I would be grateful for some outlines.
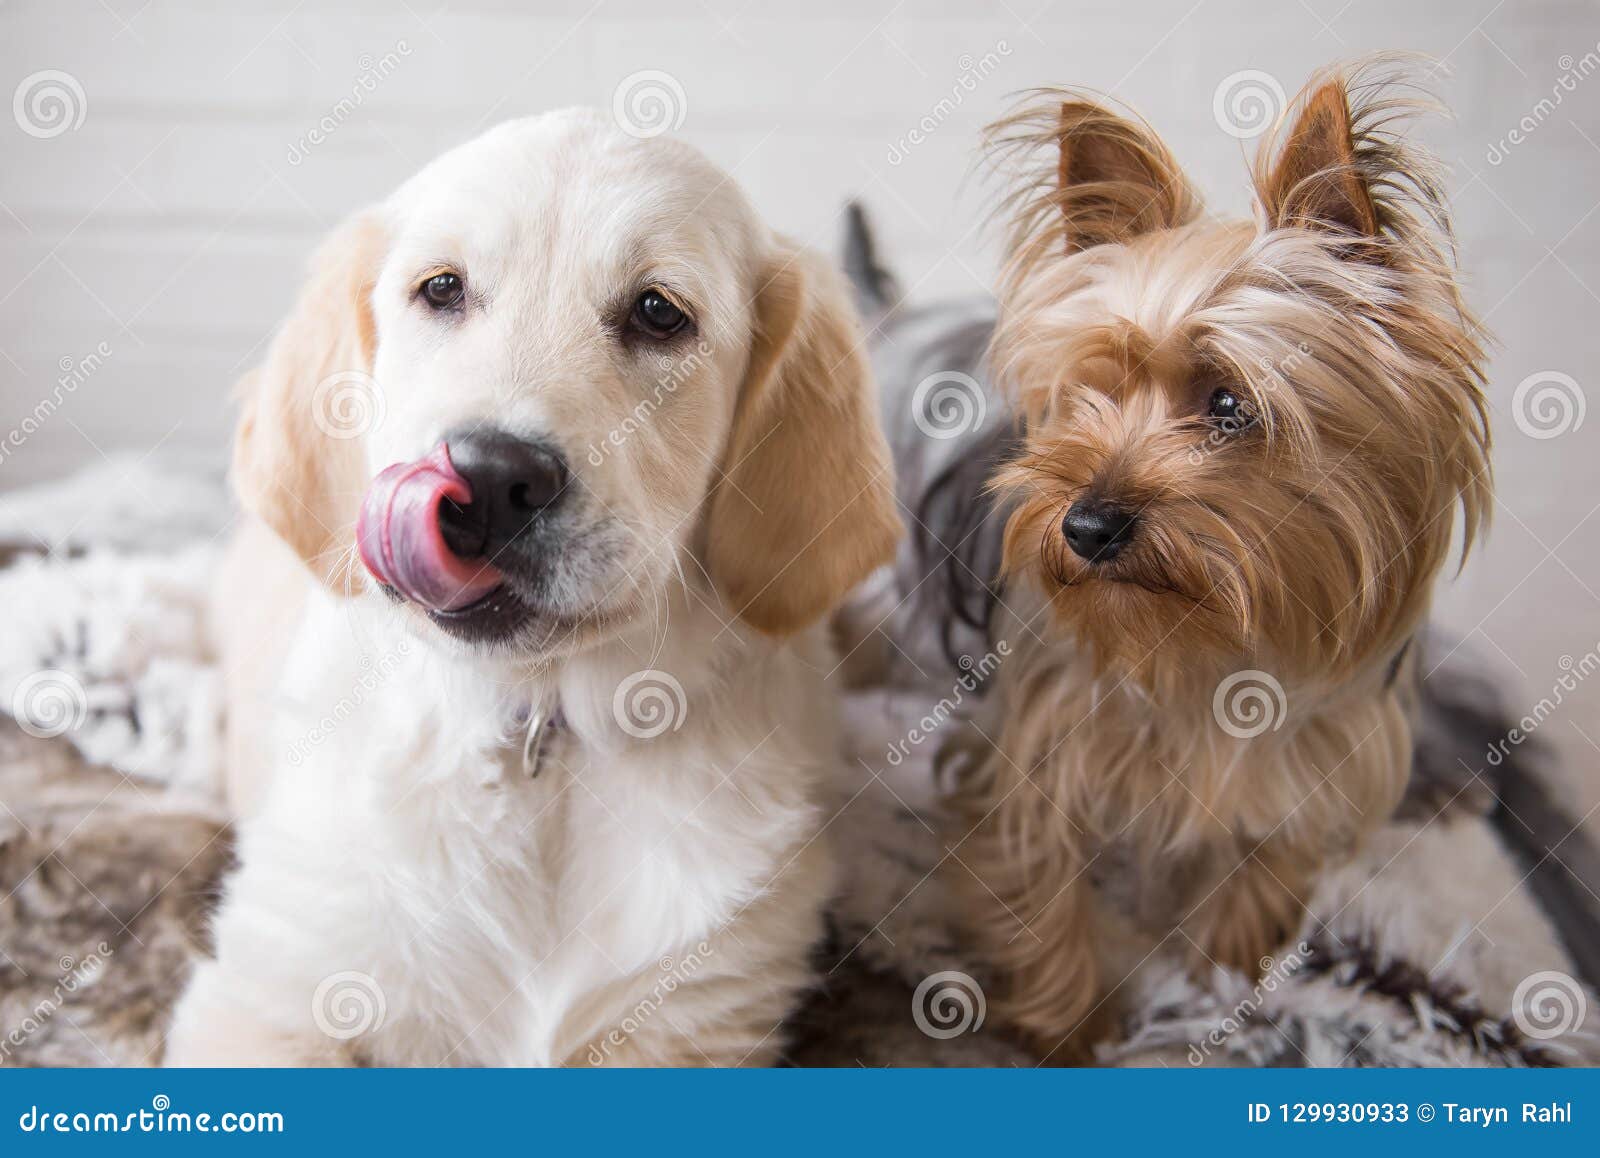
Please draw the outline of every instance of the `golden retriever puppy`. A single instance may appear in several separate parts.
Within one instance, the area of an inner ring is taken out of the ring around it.
[[[836,746],[821,620],[850,587],[891,556],[898,533],[888,457],[848,295],[826,266],[764,227],[734,183],[686,144],[630,136],[596,112],[564,111],[505,124],[438,159],[388,199],[345,223],[317,254],[308,285],[245,394],[234,481],[254,524],[239,537],[217,595],[231,699],[230,792],[240,813],[239,860],[215,921],[215,958],[199,964],[169,1033],[168,1064],[736,1065],[774,1060],[831,884],[818,798]]]

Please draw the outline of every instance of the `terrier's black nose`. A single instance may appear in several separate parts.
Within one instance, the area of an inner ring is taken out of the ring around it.
[[[1107,562],[1116,556],[1132,538],[1138,521],[1137,514],[1103,501],[1085,498],[1074,503],[1063,520],[1063,532],[1069,546],[1075,554],[1092,563]]]
[[[463,508],[447,501],[440,510],[440,527],[449,548],[462,558],[492,555],[525,533],[558,504],[568,485],[569,473],[561,454],[548,444],[520,438],[489,426],[449,433],[445,437],[452,464],[472,489],[471,502]]]

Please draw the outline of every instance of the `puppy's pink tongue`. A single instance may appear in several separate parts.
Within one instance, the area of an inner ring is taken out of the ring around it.
[[[501,573],[485,560],[466,560],[454,554],[444,540],[439,524],[440,504],[447,498],[464,507],[472,500],[471,487],[452,465],[446,443],[442,443],[423,460],[389,466],[374,479],[366,494],[357,526],[358,547],[364,564],[376,578],[410,600],[436,611],[460,610],[485,596],[503,583]]]

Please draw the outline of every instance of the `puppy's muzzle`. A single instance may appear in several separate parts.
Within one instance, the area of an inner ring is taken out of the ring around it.
[[[1112,503],[1092,498],[1081,498],[1071,506],[1063,521],[1063,534],[1071,550],[1081,558],[1091,563],[1105,563],[1116,557],[1133,537],[1137,528],[1138,514]]]
[[[448,500],[440,506],[439,521],[444,540],[454,554],[464,558],[488,557],[492,560],[555,513],[567,491],[570,477],[565,461],[557,450],[542,441],[522,439],[495,428],[459,429],[445,435],[452,462],[469,487],[472,500],[464,506]]]
[[[413,462],[395,463],[380,473],[367,490],[357,527],[359,553],[368,570],[389,590],[436,613],[453,613],[472,607],[501,591],[510,576],[529,576],[531,552],[525,548],[560,505],[570,477],[559,453],[542,442],[520,439],[494,428],[452,430],[429,455]]]

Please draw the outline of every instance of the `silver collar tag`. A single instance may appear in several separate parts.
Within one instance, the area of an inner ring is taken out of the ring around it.
[[[546,754],[545,750],[555,729],[559,726],[560,707],[544,700],[530,705],[527,725],[522,748],[522,769],[529,779],[537,777]]]

